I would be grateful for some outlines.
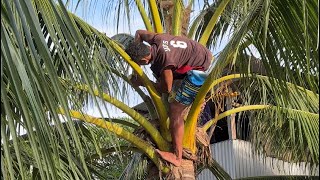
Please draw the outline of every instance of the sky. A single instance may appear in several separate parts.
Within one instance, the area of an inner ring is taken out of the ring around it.
[[[109,0],[83,0],[76,6],[78,0],[71,0],[67,8],[80,17],[101,32],[107,33],[105,34],[110,37],[118,33],[128,33],[133,35],[137,29],[146,29],[138,13],[138,9],[133,5],[134,1],[130,1],[132,5],[130,7],[129,13],[131,18],[130,19],[130,25],[128,28],[128,23],[124,9],[125,8],[120,8],[124,11],[119,12],[120,16],[122,15],[122,18],[119,19],[119,23],[117,26],[116,20],[117,14],[114,14],[116,8],[117,10],[116,4]]]

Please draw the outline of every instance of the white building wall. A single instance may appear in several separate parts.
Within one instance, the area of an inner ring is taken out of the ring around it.
[[[211,145],[212,156],[226,171],[234,179],[247,177],[260,176],[266,176],[289,175],[310,175],[319,176],[319,167],[314,168],[313,172],[310,172],[310,166],[305,163],[290,163],[270,157],[264,158],[263,157],[253,153],[251,147],[251,143],[241,140],[227,140],[222,142],[216,143]],[[197,178],[199,180],[214,180],[216,179],[210,171],[206,169],[207,170],[202,171]]]

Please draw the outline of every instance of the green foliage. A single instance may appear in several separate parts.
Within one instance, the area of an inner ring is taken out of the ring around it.
[[[132,156],[132,147],[128,147],[128,143],[97,127],[75,121],[68,115],[62,117],[56,112],[59,106],[66,111],[70,108],[81,111],[84,104],[93,104],[98,106],[100,112],[108,110],[104,103],[100,104],[97,96],[93,96],[93,88],[124,101],[128,98],[128,86],[126,76],[131,73],[131,68],[112,47],[113,40],[101,33],[79,18],[68,12],[62,1],[40,0],[35,1],[23,0],[3,0],[1,4],[1,169],[1,178],[6,179],[93,179],[97,177],[101,179],[111,179],[125,174],[118,173],[124,168],[131,169],[126,164]],[[207,81],[209,83],[219,78],[225,68],[240,72],[244,75],[243,81],[237,86],[242,92],[242,99],[245,105],[260,104],[271,104],[274,108],[259,112],[250,112],[252,130],[251,139],[258,150],[293,162],[306,161],[319,165],[319,127],[319,105],[318,101],[319,67],[318,47],[319,43],[318,24],[318,2],[314,0],[253,0],[238,0],[229,2],[215,25],[206,44],[213,49],[219,47],[223,36],[230,37],[225,47],[215,59],[215,64]],[[190,29],[189,36],[197,40],[201,38],[211,18],[221,1],[215,1],[210,5],[205,4],[203,9],[195,19],[194,25]],[[246,76],[252,73],[249,67],[253,48],[258,53],[267,77],[253,79]],[[125,8],[128,19],[132,18],[130,13],[130,7],[135,5],[127,1],[106,1],[106,7],[118,7],[105,10],[121,16],[121,7]],[[68,85],[73,86],[80,83],[88,85],[88,92],[75,91],[61,82],[61,78],[68,80]],[[132,36],[118,35],[113,37],[121,48],[125,46]],[[150,111],[154,110],[150,97],[137,88],[140,96],[149,103]],[[156,113],[152,112],[152,118],[156,119]],[[152,15],[163,14],[160,10]],[[115,120],[114,124],[124,122]],[[86,102],[89,96],[92,102]],[[133,131],[125,125],[127,131]],[[108,116],[104,119],[112,121]],[[120,164],[119,168],[113,164]],[[103,159],[94,159],[99,156]],[[150,10],[146,4],[145,9]]]

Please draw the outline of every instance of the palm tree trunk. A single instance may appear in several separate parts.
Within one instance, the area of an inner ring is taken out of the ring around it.
[[[163,0],[162,2],[161,0],[160,7],[162,8],[164,17],[165,27],[166,33],[171,34],[172,34],[173,13],[174,9],[174,4],[173,0]],[[183,9],[183,16],[181,16],[181,35],[183,36],[187,36],[188,29],[190,20],[191,7],[193,6],[189,5],[187,7]]]
[[[195,168],[194,164],[192,160],[187,160],[183,159],[182,164],[180,167],[178,167],[171,165],[171,168],[170,166],[171,171],[167,174],[162,174],[156,166],[152,163],[149,168],[147,178],[145,179],[149,180],[162,179],[160,178],[165,177],[165,179],[172,180],[195,180]]]
[[[180,167],[173,167],[170,176],[169,175],[168,179],[181,180],[195,180],[195,169],[193,161],[189,160],[187,160],[183,159],[182,164]]]

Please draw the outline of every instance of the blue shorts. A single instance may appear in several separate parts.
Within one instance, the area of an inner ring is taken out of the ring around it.
[[[187,77],[185,77],[180,86],[177,90],[175,95],[174,98],[176,101],[184,105],[188,106],[192,104],[197,94],[200,89],[201,85],[199,86],[197,86],[190,81]]]
[[[195,99],[196,96],[205,80],[207,76],[207,74],[202,71],[194,70],[190,70],[192,71],[189,71],[187,76],[183,79],[180,85],[176,86],[173,87],[173,91],[170,93],[168,101],[170,102],[168,103],[172,102],[173,99],[182,104],[188,106],[192,104]]]

